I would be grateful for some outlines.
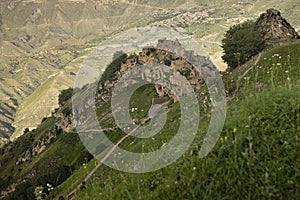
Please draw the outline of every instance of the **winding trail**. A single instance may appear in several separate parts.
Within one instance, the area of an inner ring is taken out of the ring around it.
[[[73,195],[74,195],[77,190],[82,186],[84,182],[88,181],[91,177],[99,168],[114,151],[120,144],[134,132],[141,126],[137,126],[136,128],[132,130],[129,134],[127,134],[116,143],[111,150],[107,153],[95,167],[81,182],[77,187],[67,194],[66,199],[68,199]]]
[[[237,81],[236,83],[236,87],[235,91],[234,91],[232,96],[229,98],[230,100],[235,98],[236,95],[239,89],[239,84],[240,82],[248,73],[249,72],[254,68],[252,67],[255,67],[259,61],[261,57],[262,53],[259,53],[258,57],[257,58],[254,63],[254,65],[253,65],[240,76],[239,76]]]

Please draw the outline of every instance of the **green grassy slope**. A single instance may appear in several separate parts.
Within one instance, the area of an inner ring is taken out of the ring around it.
[[[234,198],[241,199],[295,199],[299,196],[300,180],[300,162],[299,158],[300,148],[299,141],[300,105],[299,92],[300,42],[285,44],[262,54],[256,66],[253,61],[231,72],[224,72],[223,77],[229,97],[235,96],[228,102],[228,113],[225,125],[219,142],[214,149],[206,158],[200,159],[198,153],[201,146],[201,138],[207,127],[208,119],[203,119],[200,125],[199,134],[188,152],[181,158],[171,165],[158,171],[139,175],[119,172],[104,166],[100,167],[88,182],[78,190],[73,199],[189,199],[230,199]],[[64,196],[78,185],[79,181],[96,165],[94,160],[87,167],[79,170],[53,193],[57,196]],[[149,148],[159,146],[159,138],[163,137],[159,133],[155,143],[147,142],[142,144]],[[126,143],[126,147],[132,149],[140,147],[142,141],[135,140],[135,144]],[[170,108],[169,116],[177,118],[178,114],[171,112],[176,109],[176,105]],[[173,135],[171,129],[167,129],[162,135],[165,137]],[[241,80],[237,91],[237,80]]]
[[[190,148],[182,157],[168,167],[154,172],[143,174],[130,174],[117,171],[103,165],[98,168],[93,176],[72,195],[72,199],[221,199],[295,199],[299,196],[300,180],[300,147],[299,143],[300,105],[299,93],[300,41],[290,43],[286,43],[264,52],[257,58],[234,70],[222,73],[228,96],[227,116],[225,125],[219,141],[211,153],[206,158],[199,158],[199,152],[202,142],[202,136],[206,132],[209,120],[209,115],[204,115],[208,105],[202,103],[203,96],[199,98],[199,104],[204,117],[200,122],[198,134]],[[1,190],[18,183],[15,193],[11,194],[7,199],[14,199],[23,191],[32,191],[43,188],[43,194],[50,198],[57,199],[61,196],[66,197],[71,191],[79,186],[84,179],[100,162],[91,158],[81,143],[76,133],[71,130],[63,133],[58,126],[63,121],[67,121],[66,114],[71,105],[68,101],[55,115],[44,120],[37,129],[24,135],[12,143],[6,145],[1,151],[0,163],[1,169],[0,174]],[[119,147],[135,152],[145,152],[154,151],[170,140],[176,132],[179,124],[180,112],[180,104],[169,102],[168,107],[168,120],[162,131],[150,139],[137,139],[129,136]],[[145,112],[149,110],[152,98],[156,96],[153,86],[149,85],[136,91],[131,99],[130,106],[139,110],[130,114],[137,121],[145,117]],[[113,141],[118,141],[124,134],[117,128],[110,114],[110,102],[96,110],[102,127],[116,128],[105,133]],[[25,152],[40,143],[50,133],[57,133],[57,137],[51,140],[39,154],[26,161],[16,165],[19,158],[26,158]],[[47,183],[55,187],[48,192]],[[20,184],[22,180],[27,180],[25,184]],[[205,87],[199,94],[206,91]],[[30,174],[36,175],[31,178]]]
[[[6,144],[1,150],[0,164],[1,168],[0,176],[1,196],[7,196],[6,192],[10,193],[10,195],[4,199],[23,199],[25,198],[19,195],[28,194],[37,187],[41,187],[44,188],[44,195],[49,194],[47,184],[50,184],[55,187],[60,184],[75,170],[82,166],[82,164],[89,161],[92,157],[81,143],[77,133],[72,131],[68,132],[63,131],[62,127],[58,125],[64,119],[60,119],[64,110],[70,107],[69,103],[57,111],[56,114],[48,118],[44,118],[42,123],[37,128],[32,131],[28,132],[11,143]],[[34,156],[33,152],[37,152]],[[15,193],[11,193],[14,189]],[[35,148],[39,151],[34,151]]]
[[[61,90],[66,89],[72,86],[74,80],[74,76],[70,76],[69,74],[64,71],[60,71],[52,77],[51,77],[39,87],[21,103],[15,115],[14,124],[15,129],[14,133],[11,137],[12,140],[21,135],[25,128],[29,128],[31,129],[36,127],[39,123],[39,119],[51,115],[51,113],[58,105],[58,100],[57,98]]]

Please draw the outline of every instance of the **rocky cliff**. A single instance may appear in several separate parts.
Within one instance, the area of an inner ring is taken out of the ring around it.
[[[195,58],[202,66],[201,73],[185,58],[178,56],[171,52],[169,52],[159,47],[171,45],[178,52],[184,51],[184,50],[180,43],[164,39],[159,41],[157,48],[143,48],[142,51],[137,54],[133,54],[128,57],[122,64],[121,62],[120,71],[116,72],[112,81],[107,81],[103,84],[99,84],[97,99],[97,103],[101,105],[108,101],[111,95],[111,92],[118,79],[124,75],[128,71],[132,69],[146,64],[163,65],[169,66],[172,69],[177,71],[188,80],[190,84],[195,91],[200,89],[205,83],[204,82],[203,77],[207,76],[217,70],[214,66],[209,64],[205,57],[201,56],[195,56]],[[177,97],[167,88],[160,85],[155,85],[156,91],[160,97],[167,96],[171,97],[175,101],[177,101]],[[142,79],[152,78],[156,74],[151,74],[151,72],[146,71],[141,74]],[[194,56],[194,52],[190,51],[185,51],[187,57]],[[157,73],[161,75],[165,73]],[[187,88],[181,88],[184,90]],[[177,80],[172,80],[175,82]]]
[[[275,9],[268,9],[266,12],[260,15],[256,22],[256,25],[258,28],[262,33],[262,37],[265,39],[297,39],[299,36],[295,29],[291,26],[287,20],[282,17],[280,11],[279,11]]]

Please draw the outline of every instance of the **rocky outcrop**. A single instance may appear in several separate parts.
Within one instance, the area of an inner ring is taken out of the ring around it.
[[[144,48],[140,53],[132,58],[127,60],[121,67],[121,75],[127,71],[139,65],[148,64],[163,64],[169,66],[187,78],[194,90],[199,90],[201,86],[202,82],[199,74],[197,70],[185,59],[181,57],[177,56],[170,52],[160,49],[148,48]],[[168,89],[157,84],[155,87],[159,96],[164,96],[166,95],[173,96]],[[145,77],[151,77],[151,74],[144,74]],[[176,100],[174,96],[174,100]]]
[[[287,20],[282,17],[280,12],[278,10],[274,9],[269,9],[259,17],[256,22],[256,25],[261,32],[262,34],[263,39],[296,39],[300,36],[298,34],[293,27],[289,24]]]
[[[68,107],[64,109],[71,109],[68,112],[70,113],[66,115],[64,114],[59,112],[55,113],[54,114],[57,120],[56,125],[56,129],[58,130],[62,130],[62,131],[67,133],[72,131],[76,126],[76,121],[71,113],[72,112],[71,108]]]
[[[47,146],[49,146],[58,136],[62,131],[61,127],[55,126],[54,129],[51,130],[47,132],[46,133],[41,139],[39,139],[34,147],[29,149],[23,153],[23,155],[18,158],[16,164],[17,165],[18,165],[24,162],[30,161],[32,158],[32,157],[36,156],[45,150]]]
[[[72,114],[65,115],[61,112],[57,112],[53,114],[56,119],[56,123],[54,127],[50,130],[45,133],[36,143],[32,148],[26,150],[18,159],[16,163],[16,165],[18,165],[24,162],[30,161],[33,157],[38,155],[46,149],[49,145],[55,141],[60,134],[69,132],[74,128],[76,123],[74,118],[73,118]]]
[[[157,48],[143,48],[142,51],[137,54],[132,55],[128,57],[126,61],[120,66],[120,71],[115,74],[116,77],[112,80],[117,80],[121,77],[128,71],[139,66],[147,64],[154,65],[160,65],[160,64],[168,66],[173,69],[177,71],[188,80],[190,84],[194,90],[199,90],[204,83],[202,77],[211,71],[217,70],[215,68],[213,69],[208,68],[207,66],[203,68],[202,72],[205,74],[200,74],[198,70],[186,59],[182,57],[178,56],[171,52],[164,50],[164,48],[160,48],[160,46],[170,45],[176,49],[179,52],[183,50],[179,42],[176,42],[169,44],[172,41],[164,40],[160,40]],[[108,101],[111,95],[112,89],[117,81],[108,81],[103,85],[99,85],[97,99],[97,104],[100,105]],[[174,99],[174,101],[177,101],[177,97],[167,88],[160,85],[155,85],[156,91],[160,97],[168,96]],[[145,70],[141,75],[142,79],[152,78],[157,74],[152,74],[153,72]],[[169,79],[173,81],[176,86],[176,80]],[[203,56],[203,63],[205,62],[205,58]],[[192,54],[195,52],[186,52]],[[164,73],[156,73],[160,75]],[[182,88],[183,91],[187,88]]]

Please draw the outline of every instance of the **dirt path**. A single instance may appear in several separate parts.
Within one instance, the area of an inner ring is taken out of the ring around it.
[[[262,55],[262,53],[259,53],[259,55],[254,64],[254,65],[258,65],[257,64],[260,59]]]
[[[127,134],[116,143],[113,147],[101,160],[95,167],[92,171],[90,171],[88,175],[83,179],[77,187],[67,194],[66,198],[67,199],[74,195],[77,190],[82,186],[84,182],[88,181],[92,176],[102,165],[106,160],[114,151],[120,144],[134,132],[141,126],[137,126],[136,128],[132,130],[129,134]],[[160,110],[161,110],[163,106],[167,104],[168,103],[163,103],[165,104],[158,104],[152,105],[148,113],[148,118],[152,119],[153,117],[157,115]],[[88,130],[91,131],[96,132],[99,130]]]
[[[81,182],[78,186],[69,193],[68,194],[66,197],[66,199],[70,198],[73,194],[74,195],[77,190],[82,186],[84,182],[88,181],[91,177],[102,165],[106,160],[114,151],[124,140],[130,136],[133,132],[137,130],[140,126],[137,126],[136,128],[132,130],[129,134],[127,134],[122,138],[118,141],[118,143],[114,145],[112,149],[106,154],[106,156],[101,159],[101,160],[95,167]]]
[[[237,81],[236,84],[236,88],[234,92],[233,93],[232,97],[229,99],[234,99],[239,89],[239,84],[240,82],[248,73],[249,72],[256,66],[259,61],[261,57],[262,53],[259,53],[258,57],[257,58],[254,63],[254,65],[253,65],[246,71],[245,71],[243,75],[239,76]]]

